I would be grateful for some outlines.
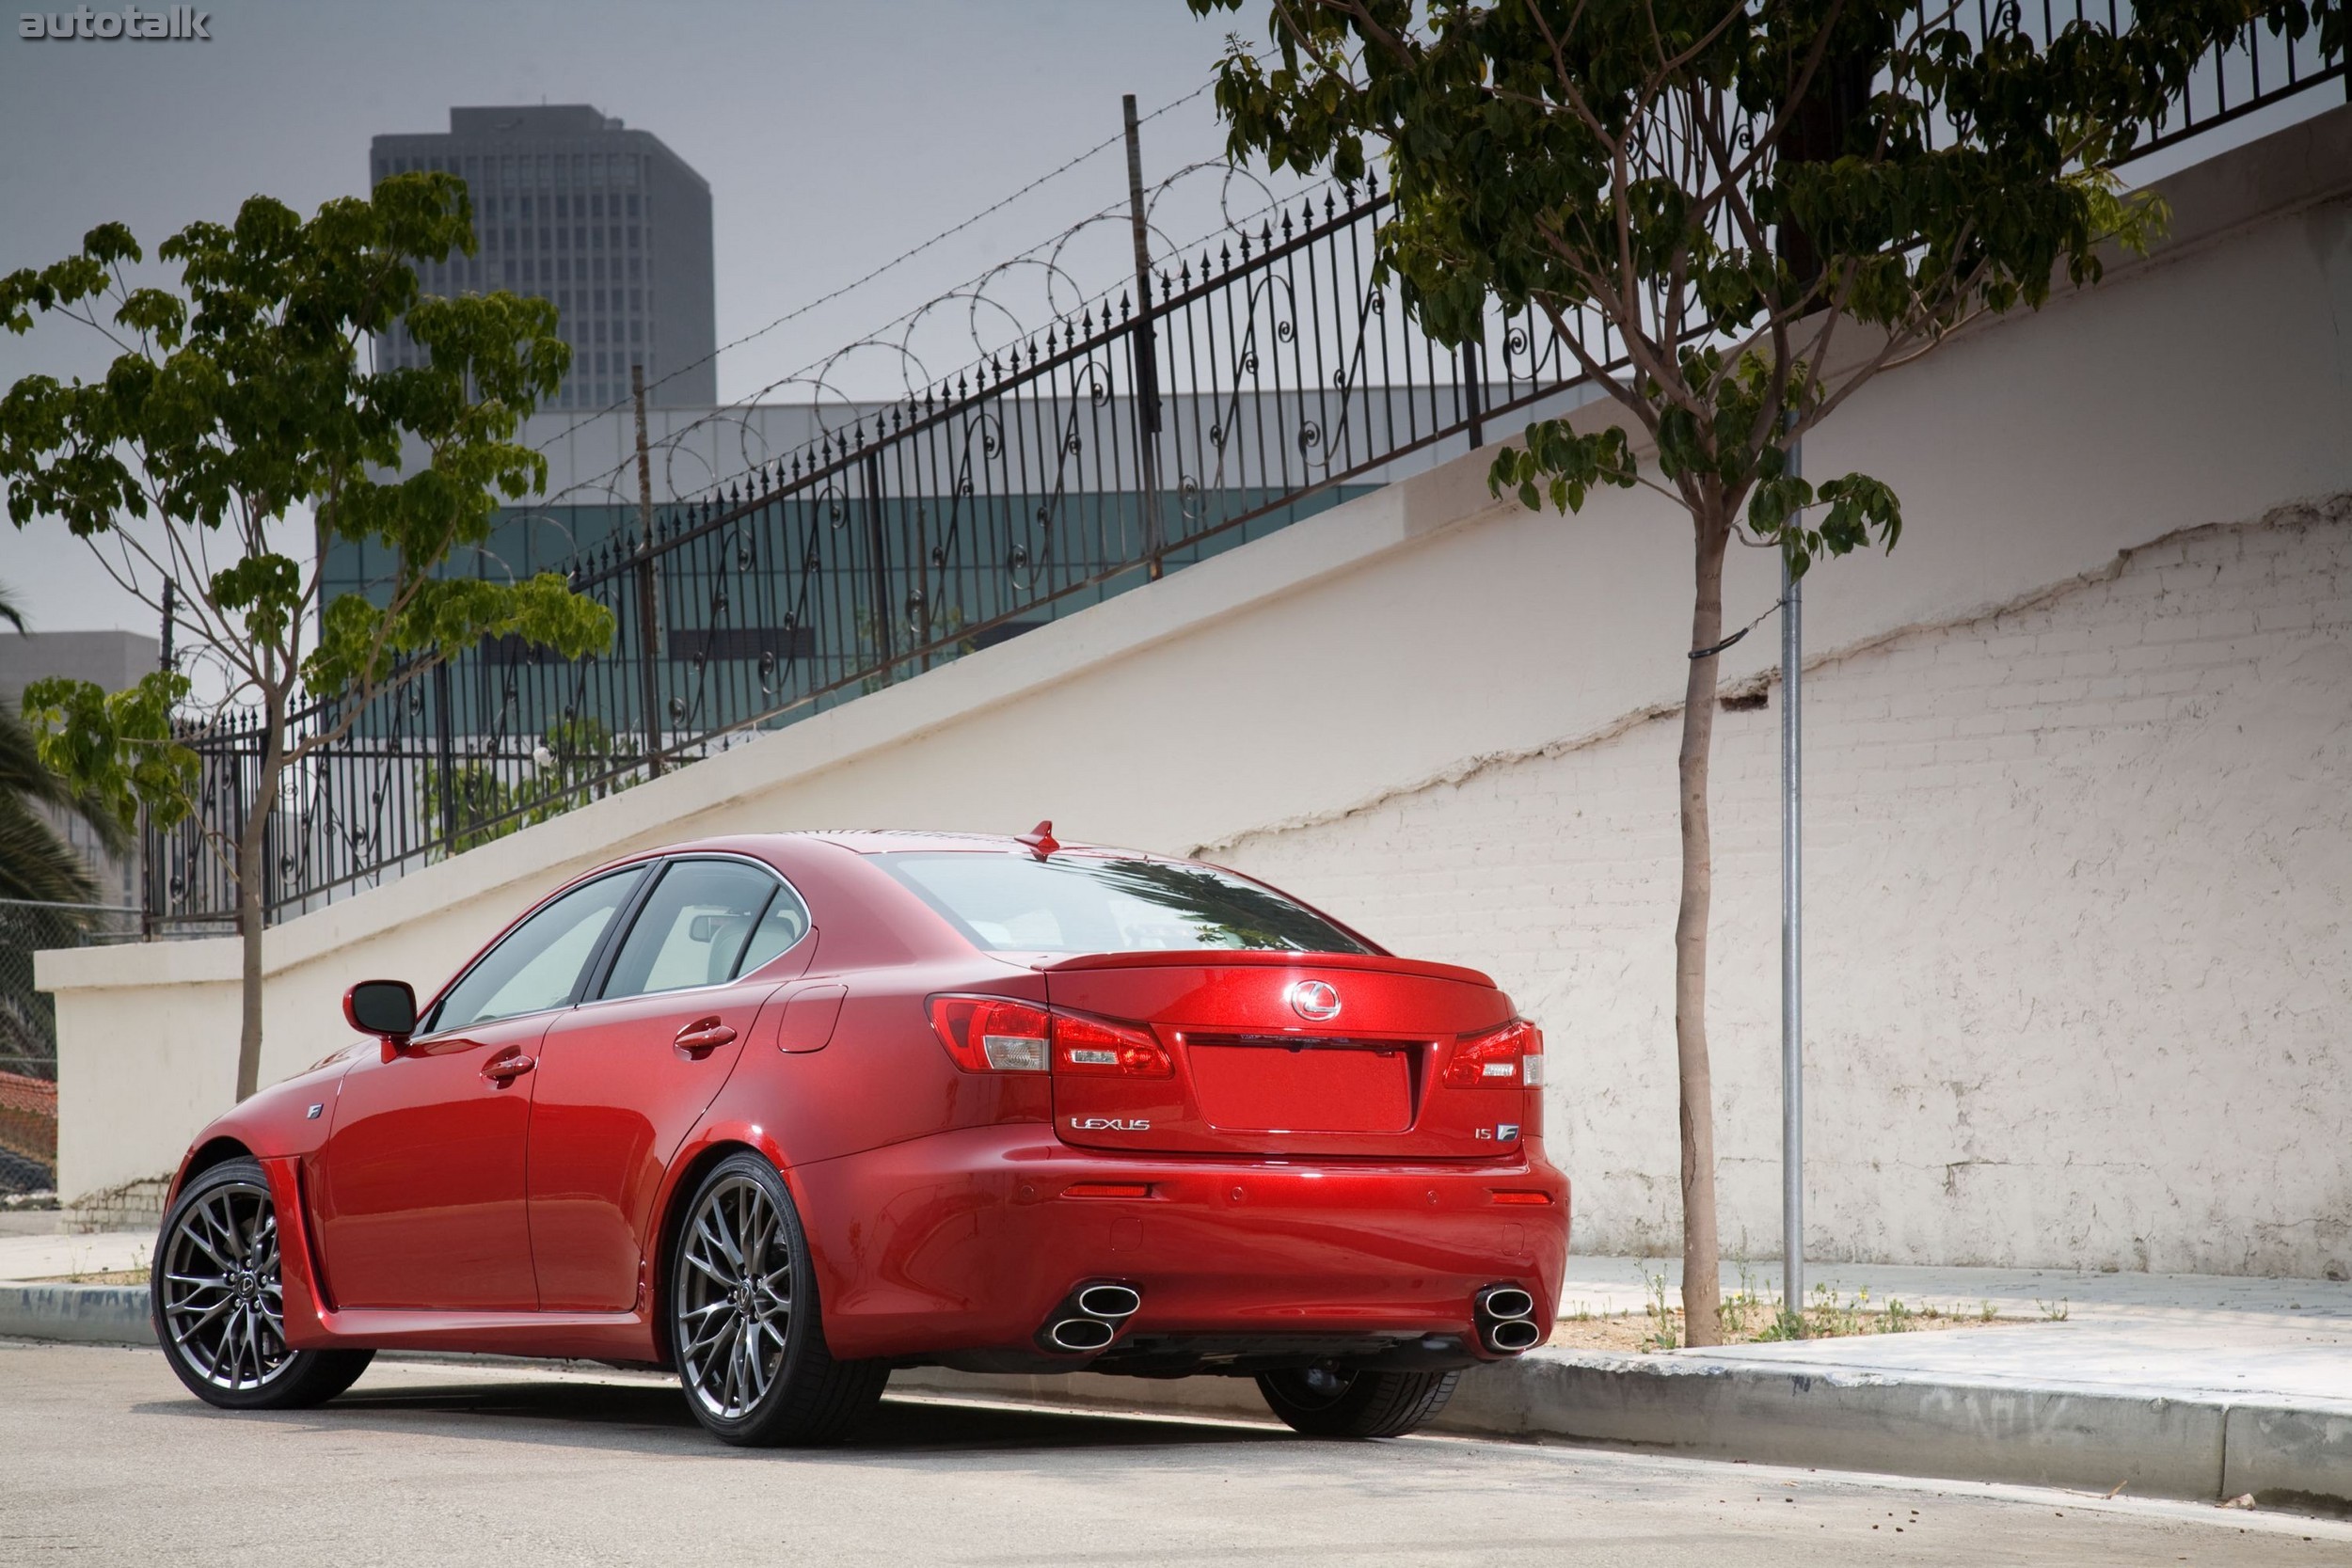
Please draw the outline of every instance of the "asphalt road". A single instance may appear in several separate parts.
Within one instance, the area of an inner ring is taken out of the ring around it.
[[[744,1563],[1054,1565],[1531,1565],[2014,1564],[2352,1563],[2352,1524],[2174,1504],[1665,1459],[1599,1450],[1435,1438],[1368,1444],[1311,1443],[1272,1427],[894,1399],[863,1440],[832,1452],[734,1451],[707,1439],[671,1387],[645,1378],[489,1364],[378,1363],[347,1396],[318,1411],[278,1416],[224,1415],[186,1396],[153,1351],[0,1342],[0,1564],[333,1564]]]

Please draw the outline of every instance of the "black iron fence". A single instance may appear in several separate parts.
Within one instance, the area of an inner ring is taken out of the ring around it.
[[[294,717],[296,737],[345,731],[284,775],[263,857],[269,917],[281,919],[950,661],[1334,504],[1442,442],[1482,443],[1489,420],[1570,404],[1581,396],[1574,357],[1540,318],[1497,318],[1466,348],[1442,348],[1409,320],[1393,287],[1375,279],[1374,232],[1388,198],[1371,185],[1332,194],[1166,262],[1145,287],[1098,304],[917,397],[874,411],[689,506],[662,508],[644,538],[589,552],[571,565],[572,582],[612,612],[618,632],[608,654],[574,661],[508,641],[472,648],[357,712],[328,702]],[[232,721],[194,740],[203,770],[195,819],[150,840],[147,907],[159,928],[215,928],[233,920],[233,886],[217,846],[252,803],[262,734],[250,719]],[[2259,30],[2207,61],[2170,118],[2147,129],[2152,150],[2344,73],[2316,46]],[[1610,330],[1597,317],[1568,323],[1596,361],[1620,362]],[[2012,7],[1984,18],[2043,32],[2064,18],[2026,19]]]

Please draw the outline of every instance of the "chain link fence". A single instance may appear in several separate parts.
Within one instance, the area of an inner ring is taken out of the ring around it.
[[[40,950],[137,940],[141,933],[139,910],[120,907],[40,904],[0,899],[0,1196],[54,1189],[56,1150],[56,1040],[54,999],[35,989],[34,955]]]

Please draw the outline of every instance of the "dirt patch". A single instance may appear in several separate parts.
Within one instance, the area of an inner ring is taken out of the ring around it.
[[[1732,1344],[1989,1327],[2050,1321],[2048,1317],[2004,1316],[1987,1309],[1964,1313],[1909,1307],[1897,1301],[1881,1306],[1861,1301],[1820,1301],[1796,1319],[1780,1313],[1778,1303],[1751,1300],[1726,1300],[1723,1309],[1724,1343]],[[1645,1310],[1604,1315],[1580,1315],[1561,1318],[1549,1343],[1558,1348],[1639,1354],[1680,1348],[1685,1343],[1681,1308],[1655,1304]]]

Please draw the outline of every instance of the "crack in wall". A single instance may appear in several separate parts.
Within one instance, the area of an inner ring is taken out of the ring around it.
[[[2313,526],[2352,526],[2352,491],[2317,499],[2283,503],[2255,519],[2196,525],[2169,531],[2140,545],[2123,547],[2105,565],[2042,586],[1999,603],[1939,619],[1906,623],[1807,657],[1801,668],[1808,674],[1836,668],[1914,638],[1955,632],[1977,626],[1997,627],[2002,619],[2048,609],[2083,593],[2121,580],[2148,553],[2227,535],[2307,530]],[[1342,807],[1295,815],[1191,846],[1182,853],[1198,859],[1222,855],[1251,842],[1340,823],[1403,800],[1466,784],[1499,769],[1597,749],[1648,724],[1680,715],[1684,703],[1670,701],[1635,708],[1598,727],[1537,745],[1474,753],[1433,773],[1379,790]],[[1720,697],[1740,701],[1779,685],[1777,669],[1723,686]]]

